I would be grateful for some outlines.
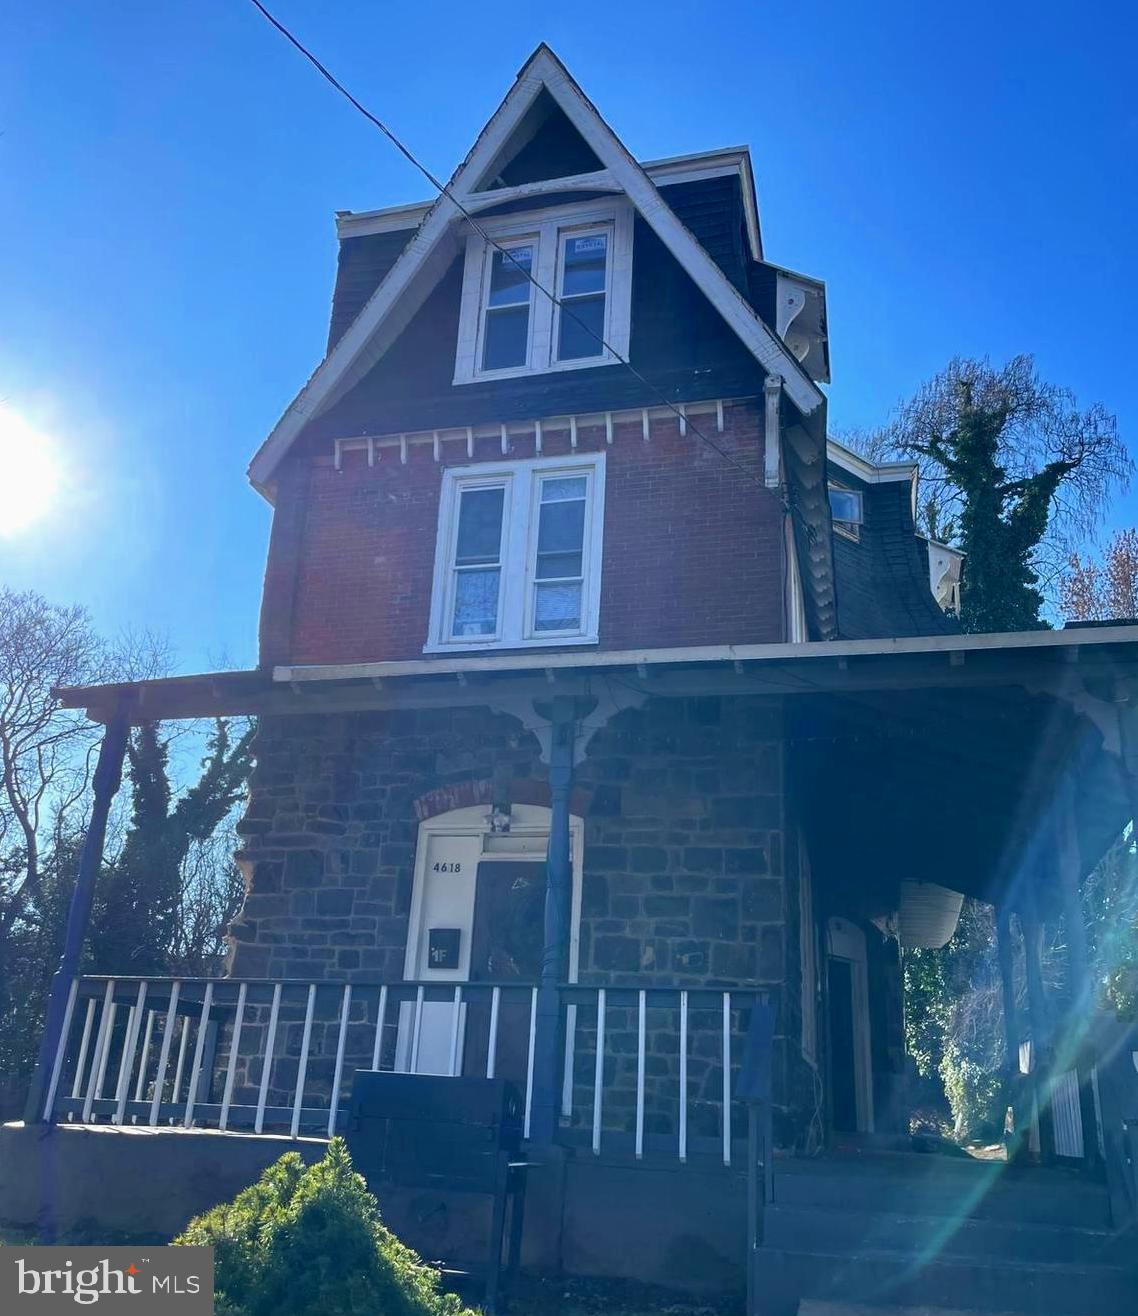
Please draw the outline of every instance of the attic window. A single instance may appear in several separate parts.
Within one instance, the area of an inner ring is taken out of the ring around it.
[[[829,498],[831,517],[834,529],[839,533],[856,540],[860,538],[860,531],[863,520],[863,496],[861,492],[834,485],[829,487]]]
[[[599,208],[595,203],[571,205],[527,216],[513,215],[481,224],[491,241],[476,232],[468,236],[454,383],[460,383],[608,364],[629,350],[633,218],[627,202],[615,201]],[[557,306],[543,289],[556,293]]]

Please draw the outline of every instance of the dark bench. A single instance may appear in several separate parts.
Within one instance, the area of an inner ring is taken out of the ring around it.
[[[512,1204],[509,1268],[516,1269],[519,1260],[526,1164],[520,1154],[522,1135],[522,1102],[516,1087],[506,1080],[469,1077],[444,1077],[371,1071],[355,1072],[348,1142],[355,1167],[373,1188],[385,1183],[413,1189],[437,1189],[490,1196],[493,1204],[486,1271],[486,1307],[493,1312],[496,1307],[508,1204]]]

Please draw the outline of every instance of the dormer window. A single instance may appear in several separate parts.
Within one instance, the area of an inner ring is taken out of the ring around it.
[[[598,629],[604,497],[604,453],[486,464],[448,470],[444,474],[437,539],[428,652],[597,643]]]
[[[829,488],[829,500],[832,523],[835,531],[855,540],[860,538],[860,531],[863,520],[863,495],[858,491],[831,484]]]
[[[561,304],[557,309],[557,360],[563,362],[601,356],[606,352],[602,342],[606,337],[606,309],[611,239],[611,225],[584,232],[571,231],[562,234],[559,261],[559,296]]]
[[[509,216],[479,221],[491,241],[474,231],[467,240],[455,376],[455,384],[608,364],[629,351],[633,215],[628,202],[616,201],[599,208],[595,203],[577,204],[525,217]],[[561,305],[555,305],[542,289],[553,292]]]
[[[487,373],[524,366],[528,360],[534,286],[528,277],[534,266],[535,243],[531,242],[503,244],[503,250],[490,249],[486,301],[482,326],[482,370]]]

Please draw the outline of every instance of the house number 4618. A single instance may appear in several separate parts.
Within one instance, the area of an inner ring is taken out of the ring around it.
[[[449,862],[436,862],[433,866],[433,871],[437,873],[459,873],[463,870],[461,862],[455,861]]]

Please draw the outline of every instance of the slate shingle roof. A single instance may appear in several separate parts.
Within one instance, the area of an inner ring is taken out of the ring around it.
[[[855,542],[837,532],[832,536],[839,638],[849,639],[958,633],[960,625],[941,610],[930,589],[927,542],[917,536],[912,513],[910,486],[905,480],[869,485],[841,470],[839,483],[863,492],[864,519],[859,540]]]

